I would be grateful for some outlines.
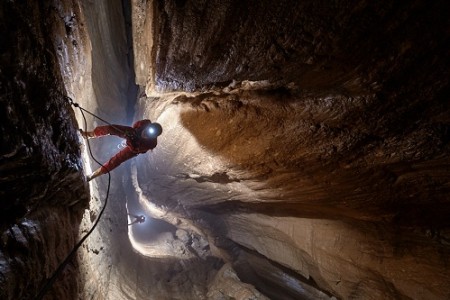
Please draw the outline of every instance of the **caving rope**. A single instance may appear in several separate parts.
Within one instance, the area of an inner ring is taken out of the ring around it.
[[[113,124],[98,116],[80,106],[79,104],[73,101],[73,99],[67,96],[64,96],[65,99],[69,101],[70,104],[79,109],[84,119],[85,131],[87,130],[87,124],[85,116],[83,112],[85,112],[105,123],[109,125],[118,131],[122,133],[127,136],[130,136],[130,134],[122,130]],[[97,160],[96,162],[101,165]],[[92,152],[91,155],[92,157]],[[95,161],[94,157],[93,158]]]
[[[57,278],[66,266],[70,261],[76,252],[97,226],[102,216],[107,205],[110,189],[111,179],[111,175],[108,170],[108,182],[105,200],[102,208],[93,226],[81,239],[73,248],[71,252],[67,256],[60,264],[39,292],[35,299],[41,300],[52,286]],[[105,120],[87,110],[83,108],[71,98],[67,96],[63,95],[64,98],[69,101],[72,106],[79,109],[84,121],[84,130],[87,131],[87,120],[85,114],[85,112],[107,124],[114,126]],[[87,138],[87,142],[90,155],[95,162],[101,166],[103,166],[95,157],[92,152],[90,144]],[[118,130],[124,132],[118,128],[114,127]]]
[[[64,95],[65,96],[62,96],[68,100],[70,104],[79,109],[81,113],[83,116],[85,124],[85,129],[84,129],[86,132],[86,120],[85,115],[82,113],[85,112],[98,119],[106,124],[107,124],[119,132],[121,132],[125,136],[130,139],[133,140],[137,137],[132,133],[121,129],[102,118],[97,115],[96,115],[80,106],[78,103],[74,102],[72,98],[69,97]],[[95,160],[90,149],[89,141],[88,143],[90,154],[97,163],[101,165],[98,161]],[[123,141],[118,147],[124,148],[123,143]]]

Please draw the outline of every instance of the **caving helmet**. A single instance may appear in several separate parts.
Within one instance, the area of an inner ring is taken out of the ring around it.
[[[153,122],[155,123],[152,123],[147,126],[146,127],[142,133],[143,136],[147,138],[155,138],[161,135],[162,131],[163,131],[162,127],[159,123]]]

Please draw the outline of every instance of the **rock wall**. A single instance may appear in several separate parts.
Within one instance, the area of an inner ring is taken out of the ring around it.
[[[311,298],[335,296],[341,298],[373,299],[388,298],[444,299],[448,297],[448,236],[449,128],[449,109],[446,96],[449,86],[448,28],[449,22],[444,13],[450,9],[445,1],[383,4],[368,2],[264,1],[153,1],[153,12],[148,2],[134,11],[138,34],[135,53],[146,60],[134,62],[136,69],[141,68],[137,81],[146,85],[147,96],[139,100],[139,114],[156,119],[165,127],[157,148],[137,165],[137,176],[145,199],[191,220],[209,240],[211,249],[232,265],[241,279],[274,298]],[[313,292],[301,295],[302,288]],[[263,267],[267,259],[273,267]]]
[[[146,44],[155,46],[155,83],[158,89],[192,89],[227,84],[234,80],[238,81],[249,80],[253,81],[268,80],[284,85],[292,82],[303,89],[340,89],[350,93],[363,89],[376,90],[377,85],[401,75],[406,68],[411,72],[409,79],[426,75],[419,70],[434,65],[429,73],[446,72],[443,64],[438,64],[433,58],[446,56],[445,43],[440,30],[430,30],[430,28],[443,28],[448,22],[444,12],[448,8],[446,2],[438,1],[432,5],[419,1],[414,3],[376,4],[366,1],[349,2],[344,0],[331,3],[327,1],[244,1],[153,1],[155,9],[153,31],[139,35],[139,39],[154,38],[157,42]],[[426,44],[432,47],[434,51],[416,52],[416,48]],[[144,16],[140,15],[137,19],[149,19],[152,15],[148,13]],[[146,49],[136,48],[139,53]]]
[[[69,2],[65,8],[57,1],[45,1],[19,2],[3,1],[0,5],[1,32],[0,51],[0,99],[1,123],[0,128],[2,137],[0,163],[0,209],[1,213],[0,274],[0,299],[34,299],[58,266],[66,257],[78,239],[78,229],[83,211],[88,203],[88,194],[83,175],[75,118],[68,101],[63,97],[66,93],[57,63],[53,31],[68,29],[60,15],[65,9],[78,10],[77,6]],[[71,260],[58,279],[47,292],[48,298],[61,299],[77,299],[79,273],[77,260]]]

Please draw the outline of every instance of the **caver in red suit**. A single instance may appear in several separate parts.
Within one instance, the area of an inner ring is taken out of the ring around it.
[[[90,132],[80,131],[84,138],[95,138],[110,135],[114,135],[126,139],[126,147],[119,152],[100,168],[87,177],[88,181],[89,181],[112,170],[125,161],[131,158],[154,148],[157,146],[157,138],[162,132],[162,126],[158,123],[152,123],[150,120],[146,119],[134,123],[132,127],[114,124],[96,127],[93,131]]]

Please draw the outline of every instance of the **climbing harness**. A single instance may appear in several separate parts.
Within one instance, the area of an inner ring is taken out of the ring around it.
[[[111,180],[111,175],[109,171],[107,171],[108,177],[108,182],[105,200],[104,204],[93,226],[81,239],[73,248],[72,250],[60,264],[39,292],[35,299],[41,300],[52,286],[57,278],[61,273],[65,267],[70,261],[83,243],[89,236],[97,226],[106,208],[109,196]],[[70,104],[79,109],[84,121],[84,127],[87,131],[87,120],[85,114],[85,112],[112,126],[114,126],[110,123],[96,115],[83,108],[77,103],[74,102],[73,99],[67,96],[63,95],[64,98],[69,101]],[[95,157],[92,152],[90,145],[89,140],[87,140],[88,147],[90,155],[95,162],[101,166],[103,166]]]

